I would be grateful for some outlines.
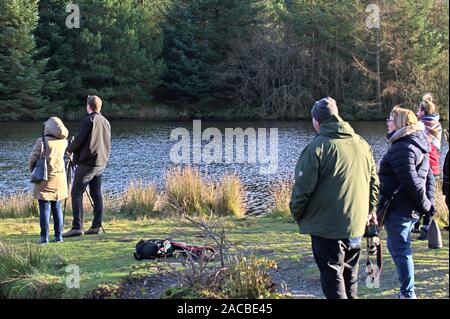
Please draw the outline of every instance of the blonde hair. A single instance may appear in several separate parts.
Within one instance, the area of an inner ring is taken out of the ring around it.
[[[415,113],[411,110],[399,107],[394,107],[390,115],[393,117],[394,121],[395,126],[396,125],[397,129],[400,129],[407,126],[413,125],[418,123],[418,119]]]
[[[428,93],[423,96],[422,101],[420,104],[420,110],[425,112],[425,115],[431,115],[437,112],[437,108],[433,101],[433,95],[430,93]]]

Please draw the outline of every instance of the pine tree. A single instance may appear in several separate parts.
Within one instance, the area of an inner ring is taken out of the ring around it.
[[[162,41],[155,20],[155,8],[145,1],[139,2],[132,0],[107,0],[103,1],[85,0],[77,1],[81,15],[80,28],[69,29],[65,25],[66,16],[65,7],[67,0],[42,0],[40,15],[41,21],[37,34],[41,48],[41,56],[49,59],[48,70],[53,72],[64,86],[50,94],[55,100],[62,101],[67,112],[79,110],[87,94],[96,94],[102,97],[106,106],[105,111],[125,112],[131,107],[139,107],[152,98],[153,90],[159,83],[164,66],[160,56]]]
[[[66,75],[73,67],[73,53],[67,43],[69,35],[65,26],[65,6],[68,0],[39,0],[39,21],[36,29],[34,33],[38,50],[36,57],[46,61],[46,65],[42,93],[48,100],[48,105],[52,113],[62,115],[64,108],[68,106],[69,102],[69,92],[73,92],[73,88],[70,86],[70,82],[74,80]]]
[[[45,102],[41,94],[43,82],[41,78],[45,63],[44,61],[34,61],[34,55],[36,52],[36,47],[33,32],[36,27],[38,18],[37,13],[37,1],[23,0],[4,0],[0,2],[0,79],[0,120],[32,119],[41,117],[45,115]]]
[[[219,64],[224,61],[230,50],[230,46],[233,41],[247,41],[250,34],[249,30],[261,23],[262,2],[253,0],[173,0],[168,8],[162,26],[164,37],[163,57],[167,67],[167,71],[163,79],[163,83],[159,89],[159,98],[169,101],[196,102],[206,98],[210,100],[217,96],[220,85],[217,81],[215,72]]]
[[[83,26],[77,43],[73,44],[78,58],[77,62],[79,66],[77,70],[82,81],[85,94],[91,92],[99,95],[109,102],[111,107],[118,110],[124,109],[128,106],[137,106],[151,98],[154,89],[158,84],[165,66],[159,57],[162,45],[155,22],[151,18],[151,7],[137,3],[133,0],[120,1],[110,0],[99,3],[98,1],[86,0],[79,10],[83,11],[81,22]]]

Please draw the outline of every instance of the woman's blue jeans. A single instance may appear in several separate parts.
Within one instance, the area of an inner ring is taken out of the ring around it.
[[[387,246],[390,253],[396,266],[401,287],[400,292],[403,296],[408,297],[415,296],[414,288],[414,265],[412,256],[411,239],[411,229],[418,220],[411,217],[406,217],[393,213],[387,215],[385,223],[385,227],[387,234]]]
[[[49,225],[50,213],[52,213],[54,224],[54,230],[55,240],[60,241],[62,240],[62,235],[64,223],[63,220],[63,215],[61,201],[49,201],[39,200],[40,220],[40,224],[41,232],[40,234],[41,238],[41,242],[44,243],[48,242],[49,232]]]

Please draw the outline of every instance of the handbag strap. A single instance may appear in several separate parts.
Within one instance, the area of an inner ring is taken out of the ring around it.
[[[42,141],[41,154],[41,158],[45,158],[47,161],[47,143],[45,139],[44,130],[42,133]],[[43,148],[43,153],[42,151]]]

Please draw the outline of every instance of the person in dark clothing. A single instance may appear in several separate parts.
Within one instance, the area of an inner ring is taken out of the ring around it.
[[[387,246],[396,266],[401,287],[399,297],[401,299],[416,299],[414,283],[414,266],[411,248],[411,229],[421,216],[427,215],[431,218],[435,212],[434,206],[435,202],[435,179],[431,169],[429,156],[430,146],[424,132],[424,124],[420,122],[411,110],[395,107],[391,113],[387,123],[389,132],[387,136],[391,146],[381,161],[379,174],[381,186],[380,193],[380,203],[384,202],[384,198],[394,197],[386,214],[384,225],[387,233]]]
[[[443,178],[443,194],[445,197],[445,201],[448,208],[450,211],[450,204],[449,206],[450,201],[449,190],[449,152],[447,152],[447,153],[444,164],[443,173],[444,171]],[[449,226],[446,226],[444,229],[449,232]],[[447,141],[448,139],[449,132],[447,129],[446,133],[447,137]]]
[[[79,236],[83,234],[88,235],[98,234],[102,226],[103,210],[103,199],[101,189],[102,174],[105,169],[110,156],[111,146],[111,129],[110,124],[106,118],[101,115],[102,100],[97,96],[88,96],[86,109],[88,114],[82,121],[80,129],[73,141],[67,148],[67,153],[74,156],[74,162],[77,166],[75,171],[73,184],[71,192],[73,215],[72,229],[62,235],[65,237],[72,237]],[[88,185],[94,208],[94,217],[91,228],[85,232],[83,230],[83,195]]]
[[[379,185],[376,167],[371,148],[365,140],[354,132],[353,128],[339,116],[336,101],[328,97],[315,103],[312,110],[313,125],[318,134],[315,138],[302,152],[295,169],[295,181],[289,206],[292,215],[298,225],[300,233],[311,235],[313,255],[320,271],[320,278],[324,294],[327,299],[357,299],[358,265],[360,257],[362,237],[368,222],[376,223],[376,211]]]
[[[430,144],[430,150],[429,155],[432,172],[436,180],[440,178],[440,165],[439,161],[442,142],[442,126],[439,122],[440,117],[437,111],[437,107],[433,101],[433,97],[431,93],[428,93],[423,96],[423,100],[420,104],[416,114],[418,118],[425,126],[425,134]],[[423,225],[421,225],[421,219],[415,224],[414,231],[421,234],[416,238],[419,240],[428,240],[428,231],[431,221],[432,220],[426,214],[423,218]]]

